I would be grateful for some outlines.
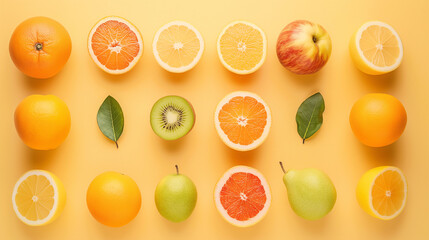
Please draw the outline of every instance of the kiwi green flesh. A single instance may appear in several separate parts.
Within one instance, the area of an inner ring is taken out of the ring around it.
[[[173,140],[178,139],[184,136],[192,129],[194,125],[195,119],[194,111],[192,105],[185,99],[179,96],[167,96],[160,99],[156,102],[152,108],[150,116],[150,120],[151,126],[153,130],[157,135],[163,139],[168,140]]]

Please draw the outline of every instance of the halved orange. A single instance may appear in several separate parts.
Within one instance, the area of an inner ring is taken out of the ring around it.
[[[261,220],[265,216],[269,209],[271,202],[271,194],[269,186],[263,175],[255,169],[245,166],[237,166],[228,170],[220,179],[216,185],[214,193],[214,198],[217,209],[227,222],[239,227],[247,227],[255,224]]]
[[[251,92],[239,91],[230,94],[220,101],[215,112],[215,126],[218,134],[225,144],[233,149],[240,151],[246,151],[254,149],[263,143],[269,132],[271,124],[271,114],[268,105],[257,95]]]
[[[88,39],[88,49],[91,57],[98,67],[110,74],[120,74],[125,73],[132,69],[138,62],[143,52],[143,39],[138,29],[131,22],[119,17],[112,16],[104,18],[97,22],[90,32]]]
[[[380,166],[372,169],[366,172],[359,181],[356,192],[357,198],[360,205],[367,213],[374,217],[385,220],[393,219],[401,213],[406,203],[407,195],[407,185],[406,180],[402,172],[399,168],[391,166]]]
[[[229,70],[237,74],[249,74],[254,72],[260,68],[266,59],[267,51],[267,42],[265,34],[259,27],[252,23],[244,21],[235,21],[226,26],[220,34],[217,43],[217,50],[221,63]]]

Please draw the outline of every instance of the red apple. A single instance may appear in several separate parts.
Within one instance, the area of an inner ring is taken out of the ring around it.
[[[278,38],[276,50],[279,61],[285,68],[296,74],[311,74],[320,70],[326,63],[330,57],[332,46],[330,37],[326,30],[321,25],[305,20],[298,20],[288,24],[281,32]]]

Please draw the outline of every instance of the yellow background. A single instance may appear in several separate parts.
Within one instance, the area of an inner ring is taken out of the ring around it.
[[[196,1],[137,0],[133,1],[106,0],[42,1],[0,0],[0,113],[0,233],[3,239],[152,239],[429,239],[429,233],[429,173],[428,123],[429,119],[428,93],[429,87],[428,60],[429,48],[428,13],[429,4],[428,0],[364,0],[354,1],[328,0],[234,1],[230,0]],[[25,19],[39,15],[47,16],[57,20],[69,31],[73,44],[72,54],[64,69],[52,79],[38,80],[27,78],[16,69],[8,54],[8,41],[15,27]],[[271,207],[265,219],[251,228],[239,229],[225,222],[214,207],[213,188],[219,177],[229,168],[239,164],[245,164],[256,168],[264,174],[270,184],[273,198]],[[273,120],[270,134],[262,147],[250,152],[237,152],[226,147],[218,137],[213,124],[213,114],[218,101],[227,94],[236,90],[253,91],[261,96],[271,107]],[[71,133],[61,147],[53,151],[34,151],[25,146],[16,133],[13,121],[14,110],[18,103],[29,94],[56,94],[68,104],[72,117]],[[139,28],[143,36],[145,47],[144,55],[136,67],[125,75],[111,76],[98,69],[89,56],[87,50],[87,34],[96,22],[107,15],[117,15],[127,18]],[[358,142],[349,128],[348,115],[352,104],[360,97],[369,92],[385,92],[393,95],[402,101],[408,112],[408,123],[404,133],[398,142],[385,148],[369,148]],[[19,221],[12,210],[11,195],[14,184],[23,173],[31,169],[45,169],[53,172],[63,181],[68,195],[67,204],[62,216],[50,225],[42,227],[29,227]],[[326,28],[332,38],[333,50],[329,63],[318,73],[311,76],[298,76],[290,73],[279,64],[275,52],[275,46],[278,34],[285,25],[296,19],[306,19],[319,23]],[[119,171],[132,177],[140,187],[142,194],[142,208],[135,220],[121,228],[109,228],[95,221],[87,209],[85,199],[87,187],[94,177],[107,170]],[[399,32],[404,46],[404,57],[401,66],[393,73],[381,76],[369,76],[360,72],[353,66],[348,51],[348,39],[364,21],[375,19],[389,23]],[[392,221],[383,221],[372,218],[360,209],[355,198],[355,187],[361,175],[369,169],[381,165],[394,165],[400,167],[408,179],[409,189],[408,202],[402,214]],[[312,222],[304,220],[295,215],[289,206],[278,161],[283,161],[287,168],[319,167],[332,178],[338,193],[337,202],[332,212],[321,220]],[[268,57],[260,70],[250,76],[238,76],[229,72],[221,65],[216,52],[216,37],[230,21],[243,19],[253,22],[265,30],[268,40]],[[173,20],[184,20],[194,25],[204,37],[206,48],[201,60],[193,70],[183,74],[170,74],[158,66],[152,54],[151,45],[154,34],[162,25]],[[159,216],[154,203],[154,192],[157,182],[165,175],[174,172],[174,164],[179,164],[182,172],[193,179],[198,189],[198,202],[193,214],[187,221],[177,224],[171,223]],[[154,101],[168,94],[176,94],[186,97],[194,106],[197,118],[194,129],[183,139],[173,142],[164,141],[154,134],[149,125],[149,114]],[[303,145],[296,130],[295,113],[302,101],[316,91],[323,93],[326,104],[324,123],[319,133]],[[125,116],[125,128],[117,150],[114,144],[102,135],[96,123],[96,114],[105,97],[110,94],[115,97],[122,106]]]

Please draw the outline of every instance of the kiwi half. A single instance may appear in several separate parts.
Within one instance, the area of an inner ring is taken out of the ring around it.
[[[195,115],[194,110],[191,104],[185,99],[179,96],[175,96],[166,96],[160,99],[156,102],[152,108],[150,116],[150,120],[151,126],[153,130],[157,135],[163,139],[168,140],[173,140],[178,139],[184,136],[193,128],[195,121]]]

